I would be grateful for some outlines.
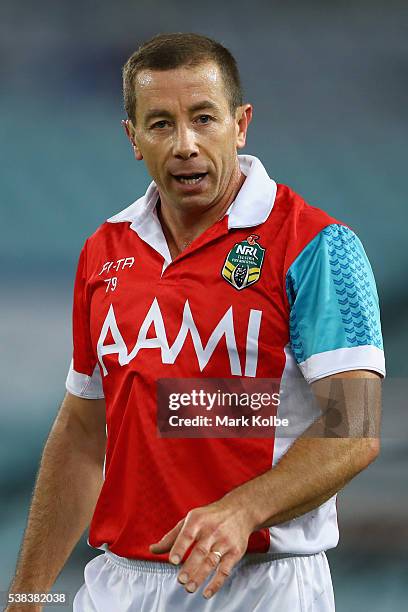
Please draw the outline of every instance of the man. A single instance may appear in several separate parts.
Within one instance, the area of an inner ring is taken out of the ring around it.
[[[334,610],[334,598],[325,550],[338,544],[335,493],[378,456],[379,448],[377,430],[380,379],[385,373],[377,295],[372,271],[359,240],[347,226],[306,203],[290,189],[271,180],[257,157],[236,155],[244,146],[253,106],[243,103],[238,71],[232,55],[218,43],[195,34],[169,34],[153,38],[131,56],[124,68],[125,128],[136,159],[144,161],[153,180],[144,197],[109,219],[86,242],[80,256],[75,284],[73,322],[74,355],[67,381],[68,391],[44,451],[23,545],[11,592],[48,591],[92,516],[89,544],[104,551],[85,567],[85,582],[73,600],[75,611],[167,610],[260,611]],[[157,435],[156,382],[163,379],[228,379],[279,380],[282,394],[277,416],[302,420],[301,436],[174,439]],[[316,414],[309,386],[322,397],[329,382],[331,399],[344,422],[364,421],[364,430],[328,437],[329,424]]]

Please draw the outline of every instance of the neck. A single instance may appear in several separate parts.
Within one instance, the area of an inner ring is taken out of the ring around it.
[[[222,218],[237,195],[246,177],[240,170],[239,165],[237,170],[234,174],[225,193],[220,200],[204,210],[181,210],[168,205],[160,198],[157,210],[159,219],[173,259],[192,243],[195,239],[209,227]]]

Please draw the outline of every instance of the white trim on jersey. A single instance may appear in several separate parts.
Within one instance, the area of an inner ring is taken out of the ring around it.
[[[315,400],[310,386],[302,375],[289,344],[284,347],[286,360],[281,380],[280,389],[280,402],[276,416],[281,419],[287,419],[289,423],[288,428],[277,428],[274,446],[273,458],[271,467],[275,466],[299,436],[320,416],[320,409]],[[296,518],[269,528],[270,538],[269,552],[290,552],[298,554],[316,552],[333,548],[337,545],[339,538],[335,495],[318,507]]]
[[[95,366],[92,376],[89,376],[78,372],[73,369],[73,361],[72,359],[66,381],[66,389],[72,394],[87,399],[100,399],[104,398],[101,375],[98,362]]]
[[[262,163],[256,157],[248,155],[238,155],[241,170],[247,177],[242,186],[233,204],[229,209],[228,222],[229,229],[255,226],[265,222],[273,208],[277,191],[277,186],[275,181],[269,177]]]
[[[383,350],[371,345],[361,345],[363,346],[346,347],[315,354],[299,364],[301,370],[308,383],[312,383],[323,377],[343,372],[361,369],[366,370],[372,370],[385,377],[385,359]]]

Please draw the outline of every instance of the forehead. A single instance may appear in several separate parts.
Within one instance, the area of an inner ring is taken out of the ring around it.
[[[185,66],[165,71],[146,69],[139,72],[135,77],[136,111],[143,113],[156,106],[160,103],[161,106],[165,105],[170,107],[179,104],[189,106],[201,100],[210,100],[222,107],[228,106],[224,83],[219,67],[213,62],[208,62],[192,67]]]

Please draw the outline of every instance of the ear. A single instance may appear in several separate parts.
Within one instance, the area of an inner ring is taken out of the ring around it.
[[[246,136],[249,124],[252,119],[253,108],[251,104],[246,104],[241,106],[236,109],[236,146],[239,150],[244,147],[246,142]]]
[[[131,120],[128,119],[120,121],[128,138],[132,146],[135,158],[135,159],[139,161],[143,159],[143,156],[137,144],[135,132],[135,129],[133,125]]]

